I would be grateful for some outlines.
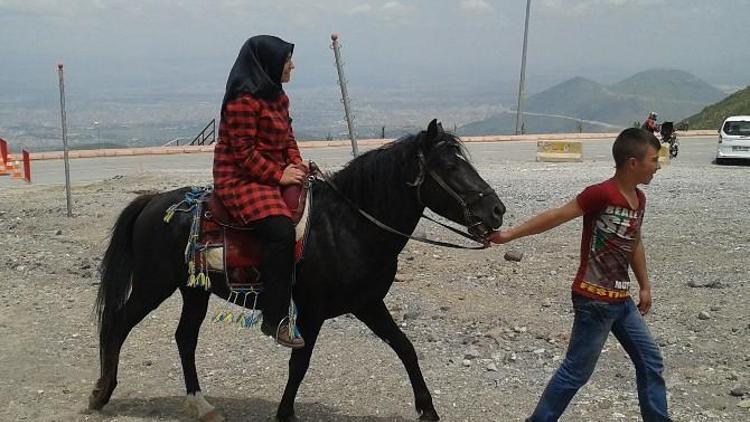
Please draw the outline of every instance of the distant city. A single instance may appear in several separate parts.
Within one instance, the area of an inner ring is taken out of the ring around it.
[[[528,97],[523,129],[527,133],[613,131],[633,124],[642,119],[648,111],[657,110],[667,120],[679,121],[724,98],[727,93],[686,72],[672,69],[653,69],[638,73],[615,84],[604,85],[582,77],[572,78]],[[107,95],[69,89],[66,100],[69,145],[72,149],[153,146],[169,143],[189,143],[214,118],[218,118],[222,90],[217,87],[200,86],[190,92],[168,88],[159,89],[118,87]],[[386,88],[366,88],[356,85],[349,87],[355,118],[356,135],[360,138],[394,138],[421,130],[433,117],[441,120],[444,127],[461,135],[507,134],[514,132],[516,98],[512,83],[469,85],[415,85]],[[58,91],[49,86],[45,91],[14,92],[0,98],[0,136],[10,141],[14,147],[38,151],[62,149]],[[298,140],[346,139],[348,135],[338,86],[298,87],[292,86],[287,90],[291,100],[293,126]]]

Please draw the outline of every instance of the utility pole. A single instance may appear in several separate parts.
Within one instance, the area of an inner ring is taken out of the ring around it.
[[[100,122],[98,121],[93,121],[93,126],[96,132],[97,140],[97,149],[101,149],[101,135]]]
[[[338,75],[338,81],[341,89],[342,101],[344,108],[348,129],[349,136],[352,146],[352,153],[354,157],[358,157],[358,152],[357,141],[354,128],[353,117],[351,113],[347,88],[346,81],[343,70],[343,64],[340,55],[340,50],[338,42],[338,34],[335,33],[331,35],[332,44]]]
[[[61,62],[58,66],[60,96],[61,116],[62,139],[63,143],[65,176],[66,182],[66,193],[67,215],[68,217],[72,217],[72,205],[70,181],[69,160],[68,152],[67,133],[66,113],[65,106],[64,78],[63,75],[63,65]]]
[[[517,111],[515,130],[515,134],[518,135],[524,125],[523,124],[523,102],[525,87],[525,75],[527,48],[528,32],[530,12],[530,6],[531,0],[527,0],[523,46],[520,77],[518,94]]]

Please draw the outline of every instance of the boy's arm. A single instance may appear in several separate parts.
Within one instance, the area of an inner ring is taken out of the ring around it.
[[[558,226],[575,218],[582,216],[584,212],[576,199],[574,199],[561,207],[549,209],[535,216],[518,226],[502,231],[495,232],[490,235],[488,240],[494,243],[505,243],[521,237],[538,234]]]
[[[647,272],[646,265],[645,250],[639,233],[632,254],[630,265],[634,273],[640,287],[638,308],[641,314],[644,315],[648,313],[652,305],[651,288]]]

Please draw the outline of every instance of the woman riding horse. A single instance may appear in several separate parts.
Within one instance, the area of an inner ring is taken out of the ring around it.
[[[289,113],[289,101],[280,84],[289,82],[294,65],[292,61],[293,45],[273,36],[262,35],[249,38],[241,49],[229,76],[222,105],[219,138],[214,151],[214,191],[234,220],[241,224],[252,227],[265,243],[260,271],[264,285],[264,302],[262,332],[275,338],[279,344],[296,349],[304,347],[304,342],[286,317],[291,297],[294,262],[295,231],[290,212],[281,195],[282,186],[301,184],[308,170],[302,159],[292,131]]]

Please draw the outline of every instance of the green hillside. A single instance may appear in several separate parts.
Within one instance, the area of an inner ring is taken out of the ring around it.
[[[681,123],[687,123],[690,129],[718,129],[725,118],[732,115],[750,115],[750,86],[749,86],[735,93],[717,103],[704,108],[702,111],[682,121]]]

